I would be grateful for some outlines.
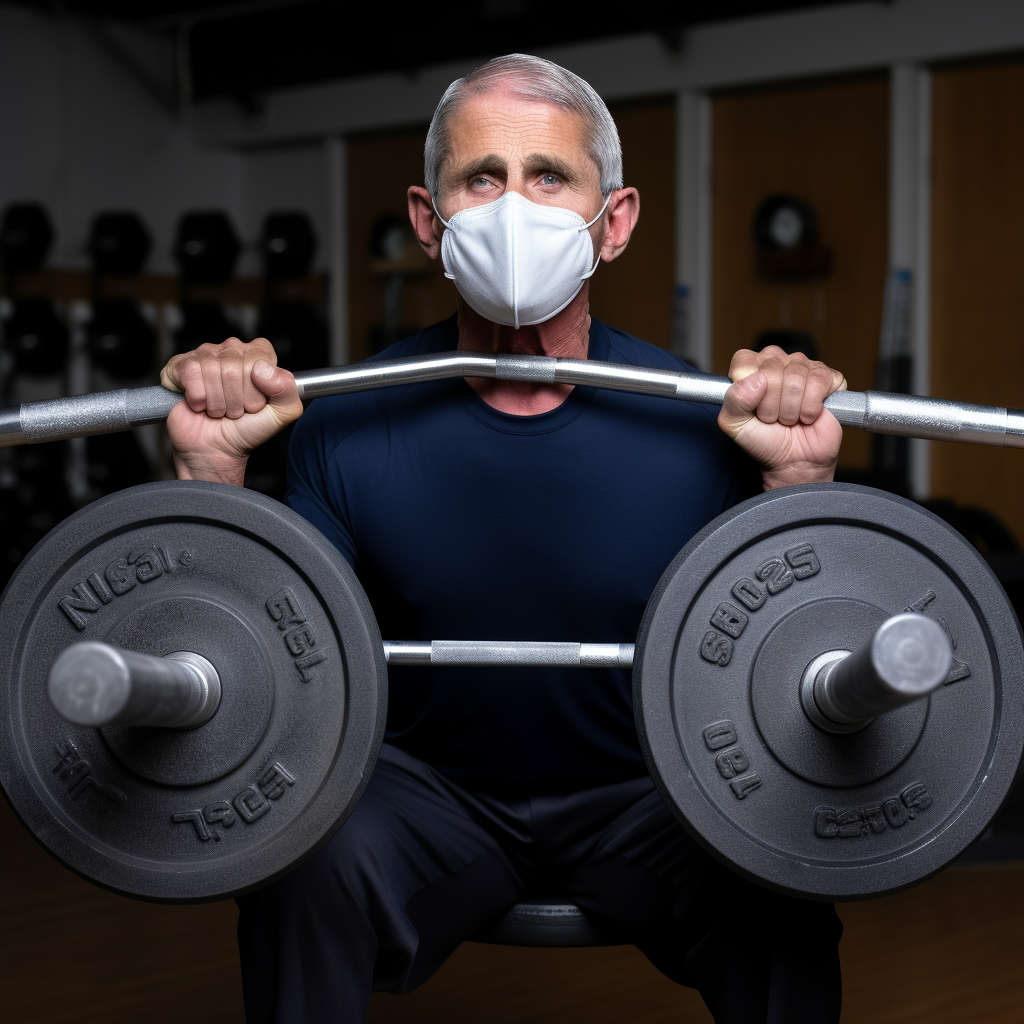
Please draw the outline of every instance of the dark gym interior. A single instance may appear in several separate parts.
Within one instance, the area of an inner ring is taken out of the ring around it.
[[[841,369],[852,392],[875,390],[1019,409],[1024,397],[1024,8],[998,0],[776,0],[550,7],[530,0],[482,0],[461,9],[404,4],[357,9],[334,0],[244,0],[240,3],[3,0],[0,24],[0,407],[157,384],[167,359],[208,342],[266,337],[291,372],[356,363],[454,313],[456,289],[416,242],[406,212],[406,187],[423,183],[423,149],[430,117],[448,82],[499,54],[519,51],[547,57],[587,79],[607,103],[622,141],[626,185],[639,189],[643,212],[626,254],[596,271],[589,296],[592,316],[683,358],[701,372],[726,374],[733,351],[778,345]],[[170,907],[103,890],[57,864],[0,800],[0,1017],[10,1024],[244,1021],[233,900]],[[1020,1022],[1024,999],[1024,787],[1016,788],[974,844],[935,876],[892,896],[840,903],[844,1023]],[[370,1022],[711,1022],[699,993],[668,980],[631,944],[546,948],[481,941],[463,943],[434,976],[409,995],[373,994]],[[850,428],[845,431],[836,480],[875,487],[922,505],[967,539],[1024,617],[1024,454],[1009,448],[876,434]],[[0,448],[0,588],[51,529],[95,500],[176,473],[163,424],[123,432]],[[244,486],[283,500],[289,429],[252,453]]]

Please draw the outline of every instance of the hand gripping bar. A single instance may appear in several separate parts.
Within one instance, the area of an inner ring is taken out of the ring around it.
[[[475,377],[551,384],[556,383],[596,387],[654,395],[720,406],[731,381],[726,377],[594,361],[511,354],[488,355],[459,351],[356,364],[339,368],[296,372],[299,396],[306,399],[455,377]],[[840,391],[829,396],[824,405],[841,424],[893,435],[1024,448],[1024,411],[922,397],[885,393]],[[0,447],[121,431],[164,420],[183,396],[158,385],[42,401],[0,410]]]

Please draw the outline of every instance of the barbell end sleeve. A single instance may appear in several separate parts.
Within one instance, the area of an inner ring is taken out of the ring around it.
[[[130,651],[100,642],[87,641],[75,644],[64,650],[52,664],[48,677],[48,695],[56,711],[70,723],[86,726],[154,726],[182,729],[194,728],[210,720],[219,705],[221,692],[219,676],[214,668],[205,658],[190,652],[176,652],[162,657]]]
[[[866,643],[847,656],[829,662],[817,672],[813,685],[813,700],[822,716],[844,732],[866,725],[876,716],[928,695],[938,688],[947,678],[953,657],[951,644],[945,631],[936,621],[918,613],[910,612],[896,615],[886,620]]]

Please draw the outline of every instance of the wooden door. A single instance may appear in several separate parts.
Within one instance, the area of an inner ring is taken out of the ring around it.
[[[1024,408],[1024,61],[1017,61],[942,69],[933,74],[932,307],[932,393],[938,397]],[[936,443],[932,445],[932,494],[991,509],[1024,541],[1024,451]]]
[[[615,261],[599,265],[591,283],[591,313],[595,318],[661,347],[669,348],[675,275],[675,100],[670,97],[611,104],[609,108],[618,128],[623,149],[624,184],[638,188],[641,199],[640,219],[627,248]]]

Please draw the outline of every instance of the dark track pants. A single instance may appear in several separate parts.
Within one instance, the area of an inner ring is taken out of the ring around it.
[[[239,941],[248,1024],[356,1024],[365,1020],[371,990],[410,991],[426,980],[463,941],[518,900],[534,896],[564,896],[574,901],[597,923],[622,931],[668,977],[699,990],[718,1024],[837,1024],[842,990],[837,946],[843,928],[832,906],[777,895],[739,878],[702,852],[678,824],[648,777],[569,794],[509,799],[463,790],[417,759],[385,744],[367,789],[349,820],[324,848],[285,878],[240,899]]]

